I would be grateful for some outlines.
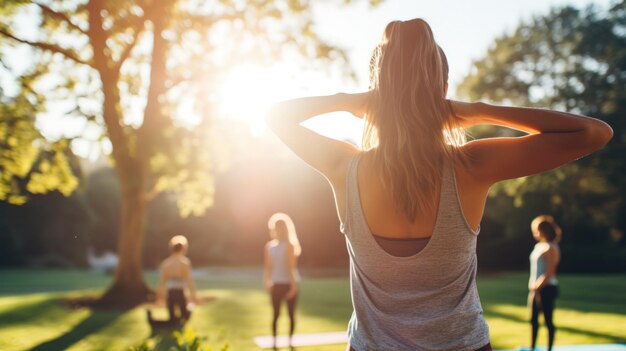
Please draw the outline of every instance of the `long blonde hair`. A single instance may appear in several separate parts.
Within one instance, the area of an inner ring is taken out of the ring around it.
[[[380,43],[375,49],[370,62],[370,98],[365,119],[366,125],[363,137],[363,150],[371,150],[383,184],[393,195],[397,205],[411,221],[415,221],[416,213],[434,209],[432,198],[443,175],[443,163],[459,156],[456,146],[462,145],[465,141],[464,131],[459,127],[452,115],[450,107],[445,97],[448,77],[448,64],[442,49],[436,44],[430,26],[422,18],[404,22],[396,21],[387,24]]]
[[[268,226],[271,236],[275,240],[280,240],[277,235],[276,225],[280,222],[283,222],[287,229],[287,240],[294,248],[294,252],[296,256],[300,256],[301,252],[301,248],[295,228],[295,226],[292,220],[287,214],[278,212],[272,215],[268,221]]]

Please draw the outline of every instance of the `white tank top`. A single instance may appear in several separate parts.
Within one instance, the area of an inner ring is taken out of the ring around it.
[[[269,256],[271,261],[272,267],[272,282],[276,284],[290,284],[290,279],[288,266],[287,253],[286,251],[289,243],[285,242],[279,242],[279,243],[269,248]],[[296,275],[296,281],[300,281],[300,275],[296,267],[295,277]]]
[[[545,255],[547,252],[548,246],[557,245],[552,243],[538,242],[535,246],[529,257],[530,263],[530,269],[529,288],[534,285],[534,284],[541,275],[545,274],[547,269],[547,265]],[[555,273],[548,282],[548,285],[558,285],[558,281],[556,277],[556,271]],[[554,249],[558,250],[558,246]]]
[[[182,278],[169,278],[166,282],[166,287],[168,290],[171,289],[185,289],[187,286],[186,281]]]

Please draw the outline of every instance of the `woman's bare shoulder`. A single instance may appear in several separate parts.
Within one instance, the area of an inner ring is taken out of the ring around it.
[[[349,165],[353,158],[360,154],[360,158],[361,156],[367,153],[359,150],[352,149],[348,149],[337,158],[336,162],[337,162],[333,168],[332,174],[325,174],[326,177],[333,186],[340,186],[345,185]]]
[[[549,246],[548,250],[554,252],[558,254],[560,253],[560,248],[557,243],[551,242],[547,244]]]
[[[543,255],[550,255],[555,253],[556,251],[552,244],[550,243],[545,242],[541,242],[537,245],[539,245],[540,254]]]
[[[457,178],[475,183],[487,183],[483,174],[484,170],[482,166],[484,159],[479,156],[480,150],[476,143],[469,142],[469,143],[459,147],[455,150],[455,157],[453,158],[455,166],[455,171]]]

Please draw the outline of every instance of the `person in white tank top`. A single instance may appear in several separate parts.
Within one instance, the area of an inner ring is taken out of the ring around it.
[[[529,293],[528,302],[531,313],[531,350],[535,350],[537,334],[539,326],[538,319],[540,313],[543,313],[546,326],[548,330],[548,351],[552,350],[556,328],[553,322],[553,315],[556,297],[558,296],[558,281],[556,277],[556,270],[560,261],[561,255],[558,244],[562,234],[562,230],[556,223],[553,217],[548,215],[540,215],[531,222],[531,229],[534,237],[537,242],[529,257],[530,263]]]
[[[269,233],[272,239],[265,245],[264,284],[265,288],[270,295],[273,309],[272,328],[272,334],[274,338],[274,349],[276,346],[277,324],[280,313],[280,308],[283,302],[286,301],[290,320],[289,341],[290,346],[295,327],[295,310],[298,293],[298,285],[300,278],[297,266],[297,259],[301,252],[301,248],[297,236],[293,222],[289,216],[283,213],[277,213],[272,215],[268,222]]]

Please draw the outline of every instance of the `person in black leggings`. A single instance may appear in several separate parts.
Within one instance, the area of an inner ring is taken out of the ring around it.
[[[533,235],[537,242],[530,256],[529,303],[531,314],[530,322],[531,324],[531,350],[535,350],[537,334],[539,327],[539,314],[543,313],[546,326],[548,330],[548,351],[551,351],[554,341],[556,328],[553,322],[553,314],[555,306],[555,301],[558,295],[559,290],[556,275],[556,270],[561,256],[558,244],[562,233],[560,228],[555,222],[553,217],[548,215],[540,215],[533,220],[531,224],[531,228]]]
[[[298,283],[300,279],[297,267],[297,259],[301,252],[301,250],[293,222],[286,214],[280,213],[276,213],[269,219],[268,226],[272,240],[267,243],[265,249],[265,259],[264,282],[265,287],[270,295],[273,309],[272,326],[272,333],[274,340],[274,349],[276,346],[277,324],[280,313],[282,302],[286,300],[288,309],[290,322],[289,339],[289,346],[292,346],[292,338],[295,327],[295,310],[298,294]]]
[[[290,284],[274,284],[271,289],[271,296],[273,311],[272,324],[272,328],[273,336],[276,337],[277,323],[280,313],[282,302],[286,300],[290,322],[290,328],[289,333],[290,337],[293,335],[295,327],[295,309],[298,296],[297,292],[289,297],[288,294],[291,288]]]

